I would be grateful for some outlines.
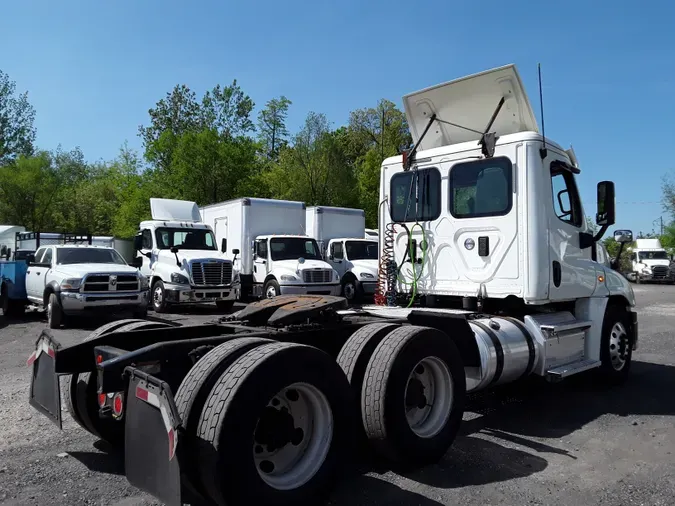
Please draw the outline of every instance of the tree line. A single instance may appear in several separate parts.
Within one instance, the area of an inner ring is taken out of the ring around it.
[[[148,110],[148,123],[139,126],[137,134],[142,142],[142,153],[131,149],[124,143],[114,160],[88,162],[80,148],[45,150],[36,145],[35,112],[26,92],[18,94],[15,82],[0,70],[0,223],[21,225],[32,231],[63,231],[130,238],[136,233],[139,222],[150,217],[149,198],[154,197],[190,200],[205,205],[244,196],[296,200],[312,205],[353,207],[365,209],[367,226],[376,227],[381,162],[412,142],[404,114],[390,101],[383,99],[372,107],[351,111],[347,125],[335,129],[322,112],[310,112],[298,131],[290,132],[286,122],[292,101],[284,95],[268,100],[258,114],[254,114],[255,104],[235,80],[227,86],[217,85],[200,97],[186,85],[177,85]]]

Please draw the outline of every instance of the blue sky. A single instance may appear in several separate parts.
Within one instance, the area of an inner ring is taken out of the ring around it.
[[[227,85],[235,78],[259,106],[281,93],[293,100],[288,123],[295,131],[309,111],[324,112],[336,127],[347,122],[349,110],[375,105],[379,98],[388,98],[400,105],[403,94],[468,74],[515,62],[539,117],[536,72],[538,62],[542,63],[547,136],[566,146],[573,143],[582,171],[580,182],[587,215],[595,213],[595,183],[606,178],[616,181],[618,207],[617,226],[648,232],[663,213],[659,201],[661,176],[675,169],[671,152],[675,109],[675,4],[667,1],[635,2],[535,2],[362,1],[320,2],[117,0],[113,1],[23,0],[4,2],[0,16],[0,68],[28,92],[37,113],[38,144],[45,149],[80,146],[89,160],[114,158],[124,140],[140,149],[137,126],[148,121],[147,110],[177,83],[186,84],[199,94],[218,83]]]

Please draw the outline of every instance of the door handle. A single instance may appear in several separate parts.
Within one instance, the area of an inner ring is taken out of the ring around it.
[[[42,274],[39,272],[37,272],[37,275],[39,276]]]
[[[30,274],[31,271],[29,270],[25,273]]]

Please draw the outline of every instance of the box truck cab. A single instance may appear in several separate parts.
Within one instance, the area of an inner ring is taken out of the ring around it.
[[[321,206],[307,207],[306,216],[306,228],[308,235],[317,240],[323,256],[340,275],[341,291],[342,295],[350,301],[358,301],[364,295],[373,295],[375,291],[378,265],[378,241],[364,239],[365,231],[365,214],[363,210],[357,209]]]
[[[339,295],[341,287],[338,273],[323,258],[316,240],[305,234],[305,204],[301,202],[256,198],[242,198],[202,207],[201,212],[205,222],[212,225],[218,244],[226,243],[227,254],[240,274],[242,298],[272,297],[282,294],[310,294]]]
[[[151,198],[150,202],[152,215],[152,220],[144,221],[140,224],[139,231],[134,240],[134,247],[137,253],[134,263],[150,279],[151,293],[151,304],[156,312],[165,312],[174,304],[214,302],[220,310],[230,310],[239,295],[239,281],[231,260],[225,258],[219,249],[211,227],[203,223],[196,203],[188,201]]]
[[[658,238],[650,238],[648,239],[637,239],[631,253],[631,261],[632,271],[629,275],[629,279],[633,280],[638,283],[642,281],[649,281],[674,282],[670,268],[670,257],[667,252],[662,246]]]

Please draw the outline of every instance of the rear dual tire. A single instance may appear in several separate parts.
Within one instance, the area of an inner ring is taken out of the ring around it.
[[[194,453],[191,457],[197,465],[193,477],[200,476],[198,487],[217,505],[271,504],[276,506],[314,503],[327,492],[342,472],[350,454],[353,431],[356,424],[350,387],[341,370],[330,356],[317,348],[289,343],[256,343],[249,339],[249,349],[236,357],[225,352],[222,365],[205,367],[203,373],[211,378],[200,387],[203,402],[194,403],[187,415],[187,426],[192,428],[197,414],[196,445],[183,445]],[[230,344],[244,351],[244,339],[238,339]]]
[[[338,362],[346,374],[354,392],[360,400],[360,409],[364,434],[378,454],[399,468],[413,468],[438,462],[451,446],[460,428],[466,395],[465,374],[459,352],[450,338],[442,332],[432,328],[412,326],[400,326],[386,323],[366,325],[350,337],[340,353]]]

